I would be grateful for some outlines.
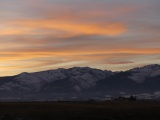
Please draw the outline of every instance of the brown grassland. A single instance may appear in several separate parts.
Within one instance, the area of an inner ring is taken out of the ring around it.
[[[160,102],[142,101],[136,101],[132,102],[126,101],[109,101],[105,102],[1,102],[0,105],[0,120],[160,120]]]

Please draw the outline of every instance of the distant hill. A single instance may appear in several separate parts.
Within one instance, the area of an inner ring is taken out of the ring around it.
[[[160,65],[155,64],[153,65],[148,65],[143,67],[137,68],[122,72],[115,72],[104,70],[95,69],[87,67],[77,67],[66,69],[61,68],[59,69],[45,71],[33,73],[22,73],[18,75],[14,76],[6,77],[0,77],[0,100],[3,101],[8,101],[6,100],[13,101],[17,100],[20,101],[28,101],[61,100],[86,100],[90,98],[100,98],[105,99],[106,97],[123,96],[135,95],[140,99],[160,99]]]

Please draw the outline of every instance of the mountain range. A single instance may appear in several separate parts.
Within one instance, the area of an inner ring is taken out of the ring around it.
[[[75,67],[67,69],[61,68],[53,70],[44,71],[32,73],[22,73],[18,75],[5,77],[0,77],[0,101],[40,101],[63,100],[86,100],[92,98],[97,98],[106,99],[117,96],[128,96],[133,95],[140,99],[160,99],[160,65],[156,64],[152,64],[154,65],[149,65],[125,71],[114,72],[106,70],[103,70],[86,67]]]

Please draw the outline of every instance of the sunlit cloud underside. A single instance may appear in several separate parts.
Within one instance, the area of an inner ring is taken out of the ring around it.
[[[77,66],[84,67],[82,66],[87,66],[100,69],[106,69],[115,71],[131,69],[131,68],[148,64],[160,64],[160,10],[160,0],[136,0],[132,1],[122,0],[117,1],[111,0],[67,0],[37,0],[33,1],[29,0],[16,0],[12,1],[6,0],[0,0],[0,72],[0,76],[14,75],[23,72],[33,72],[51,69],[62,68],[67,68]]]

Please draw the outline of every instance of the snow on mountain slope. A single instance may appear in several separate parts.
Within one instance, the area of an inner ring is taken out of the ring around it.
[[[52,70],[40,72],[34,73],[23,73],[19,75],[15,79],[23,84],[27,84],[29,85],[33,84],[40,85],[42,83],[48,83],[58,80],[65,78],[66,78],[66,76],[63,72],[63,70],[59,69],[55,69],[57,70]]]
[[[80,89],[86,89],[90,87],[90,86],[94,86],[98,80],[104,79],[111,73],[109,72],[105,72],[101,70],[89,68],[90,67],[73,67],[75,68],[66,69],[60,68],[60,69],[44,71],[40,72],[30,73],[23,73],[16,76],[12,81],[1,86],[0,85],[0,89],[2,89],[11,90],[15,88],[22,89],[29,92],[32,91],[37,91],[43,88],[43,86],[47,84],[52,83],[58,80],[68,79],[74,83],[75,83],[75,86],[72,86],[76,89],[74,90],[80,91]]]
[[[128,76],[130,77],[127,77],[137,82],[138,83],[142,83],[147,79],[145,78],[154,77],[160,75],[160,65],[155,64],[153,65],[149,65],[139,68],[135,68],[130,70],[130,71],[132,75]]]
[[[86,89],[90,87],[95,85],[96,83],[96,81],[101,80],[106,78],[106,75],[104,71],[96,69],[93,70],[93,69],[87,67],[79,69],[80,68],[76,67],[72,69],[71,68],[70,75],[71,73],[70,80],[71,80],[77,83],[78,86],[84,89]]]
[[[127,94],[140,94],[144,93],[151,94],[155,93],[156,94],[160,94],[156,91],[160,91],[160,86],[159,88],[160,80],[160,65],[149,65],[139,68],[135,68],[127,71],[121,72],[115,72],[104,70],[95,69],[87,67],[77,67],[66,69],[61,68],[59,69],[45,71],[32,73],[22,73],[18,75],[14,76],[6,77],[0,77],[0,98],[19,98],[27,100],[38,100],[42,99],[45,100],[49,100],[63,98],[69,98],[74,96],[82,98],[87,98],[88,96],[93,97],[108,95],[118,95],[123,92]]]

